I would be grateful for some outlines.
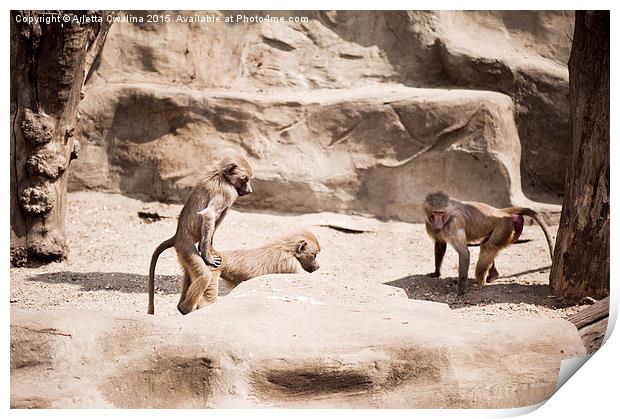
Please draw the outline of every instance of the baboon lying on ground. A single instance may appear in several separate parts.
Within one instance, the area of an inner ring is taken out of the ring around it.
[[[262,246],[256,248],[225,251],[220,252],[222,263],[218,269],[211,269],[213,286],[208,287],[196,308],[204,307],[217,301],[219,281],[220,277],[234,286],[248,280],[262,275],[273,274],[298,273],[301,268],[310,273],[319,269],[319,264],[316,258],[321,249],[316,237],[310,232],[306,230],[297,232],[282,236]]]
[[[280,237],[262,246],[256,248],[225,251],[221,252],[223,260],[221,272],[221,278],[236,284],[258,276],[276,273],[298,273],[300,267],[310,273],[315,271],[320,267],[316,258],[321,249],[317,238],[310,232],[306,230],[297,232]]]
[[[498,272],[495,267],[494,261],[500,250],[515,242],[522,232],[524,223],[523,215],[533,218],[541,227],[545,235],[551,256],[553,260],[553,251],[551,239],[547,226],[537,212],[528,208],[512,207],[499,209],[480,202],[462,202],[451,198],[443,192],[436,192],[428,195],[423,205],[425,214],[426,231],[434,241],[435,261],[435,271],[428,275],[439,278],[441,266],[446,249],[446,244],[450,244],[459,254],[459,265],[458,294],[462,296],[467,290],[468,272],[470,259],[470,255],[467,243],[480,242],[480,253],[475,270],[476,283],[483,285],[499,276]]]

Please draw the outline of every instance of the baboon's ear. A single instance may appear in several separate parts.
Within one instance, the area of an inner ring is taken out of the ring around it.
[[[297,253],[302,253],[306,247],[307,245],[307,244],[306,240],[300,240],[297,245]]]

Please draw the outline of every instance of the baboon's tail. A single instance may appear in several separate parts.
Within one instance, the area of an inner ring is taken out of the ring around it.
[[[521,207],[511,207],[509,208],[505,208],[504,210],[510,213],[514,213],[531,217],[542,229],[548,244],[550,256],[553,262],[553,246],[550,233],[546,224],[538,212],[529,208]]]
[[[154,314],[154,294],[155,288],[154,281],[156,264],[161,253],[167,249],[173,247],[176,239],[176,235],[161,243],[155,250],[151,258],[149,274],[148,291],[149,297],[147,314]]]

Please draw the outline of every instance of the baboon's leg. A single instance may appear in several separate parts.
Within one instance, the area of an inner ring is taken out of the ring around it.
[[[193,245],[188,247],[182,252],[183,256],[179,256],[188,272],[190,279],[190,283],[186,293],[185,298],[178,306],[179,311],[184,314],[193,311],[211,282],[212,275],[196,248]]]
[[[496,269],[494,261],[489,271],[489,273],[486,280],[487,282],[487,283],[492,281],[499,277],[499,273]]]
[[[479,285],[486,285],[486,276],[494,262],[494,260],[498,253],[500,249],[497,247],[491,244],[491,240],[481,246],[480,250],[480,254],[476,265],[475,272],[476,280]]]
[[[451,241],[449,242],[454,249],[459,253],[459,268],[458,289],[457,294],[462,295],[467,291],[468,283],[468,273],[470,261],[470,253],[468,248],[466,235],[464,230],[461,229],[451,234]]]
[[[435,271],[428,275],[432,277],[438,277],[442,276],[440,272],[442,263],[446,252],[447,243],[442,241],[437,240],[434,245],[435,265]]]
[[[220,272],[216,271],[217,272],[211,272],[212,278],[210,283],[207,289],[198,303],[197,309],[204,307],[213,303],[217,300],[219,284]]]
[[[504,225],[498,225],[489,237],[480,247],[480,255],[476,267],[475,272],[477,283],[482,285],[486,284],[486,277],[494,263],[496,257],[500,250],[508,245],[512,237],[513,229],[512,224],[508,223]],[[491,270],[491,274],[494,274],[493,270]]]
[[[486,280],[487,283],[490,282],[499,277],[499,273],[496,269],[495,267],[495,263],[494,260],[489,270]],[[480,245],[481,247],[488,241],[490,237],[488,237],[482,241]]]
[[[182,265],[181,289],[180,293],[180,297],[177,306],[177,310],[182,311],[180,307],[182,302],[184,301],[186,297],[187,291],[191,282],[191,279],[186,268]]]

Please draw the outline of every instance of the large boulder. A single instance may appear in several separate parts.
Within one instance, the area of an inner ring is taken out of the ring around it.
[[[450,81],[459,86],[480,89],[494,90],[511,96],[515,102],[516,119],[522,146],[521,170],[524,181],[523,188],[529,192],[542,192],[563,193],[566,169],[570,160],[571,141],[569,122],[568,62],[574,26],[574,13],[565,11],[543,12],[529,11],[461,12],[440,12],[441,34],[437,40],[442,66]]]
[[[446,305],[407,299],[400,289],[368,282],[353,283],[326,276],[273,275],[245,282],[215,304],[184,317],[179,315],[162,317],[120,312],[11,311],[11,407],[85,408],[278,407],[480,408],[524,406],[542,402],[554,392],[561,360],[586,354],[577,330],[568,321],[551,319],[475,322],[457,317]]]
[[[422,220],[421,202],[429,191],[441,189],[461,199],[480,200],[498,206],[523,205],[536,206],[522,195],[519,168],[521,149],[513,117],[513,103],[507,95],[485,91],[420,89],[386,84],[349,89],[317,89],[305,92],[289,90],[266,94],[168,87],[149,84],[121,84],[91,87],[82,105],[79,134],[88,145],[74,164],[70,189],[98,189],[140,195],[147,199],[180,202],[186,197],[209,163],[226,148],[244,149],[256,171],[254,193],[236,204],[255,209],[275,209],[282,212],[345,211],[416,222]]]
[[[435,140],[446,143],[441,130],[455,121],[468,126],[449,134],[480,136],[481,129],[516,117],[517,131],[509,134],[523,145],[512,147],[510,160],[523,170],[525,190],[536,194],[562,191],[569,146],[567,111],[567,62],[572,36],[572,14],[567,12],[422,12],[367,12],[363,11],[299,12],[244,12],[244,16],[284,16],[284,22],[234,23],[198,23],[187,20],[198,15],[225,18],[230,12],[185,12],[169,12],[172,23],[148,23],[147,12],[129,12],[144,22],[114,24],[102,52],[88,80],[76,134],[83,144],[80,159],[72,163],[70,189],[76,190],[92,188],[144,195],[144,183],[153,179],[157,185],[145,198],[178,200],[200,172],[210,152],[197,146],[218,146],[231,141],[248,148],[264,177],[263,187],[276,199],[253,199],[270,209],[285,210],[280,204],[282,190],[292,191],[298,209],[308,212],[330,200],[325,209],[360,210],[351,198],[350,187],[341,185],[361,178],[350,170],[362,151],[366,155],[359,171],[391,164],[403,165],[405,159]],[[429,164],[425,154],[400,171],[427,172],[430,165],[438,176],[429,185],[443,188],[456,171],[463,180],[457,189],[462,195],[495,204],[509,203],[505,193],[490,192],[487,183],[506,176],[494,174],[495,165],[476,167],[469,153],[439,155],[440,146]],[[392,100],[390,92],[399,84],[412,87],[435,87],[438,92],[430,94],[435,114],[421,115],[429,110],[421,105],[410,122],[397,121],[394,107],[378,105]],[[477,113],[472,121],[467,120],[486,98],[473,91],[468,106],[454,107],[452,88],[459,86],[501,92],[513,99],[517,106],[503,104],[500,117]],[[298,156],[295,147],[316,150],[304,158],[305,176],[293,182]],[[395,176],[414,189],[425,189],[430,179],[399,174]],[[325,153],[341,155],[343,165],[334,178],[333,157],[330,162],[320,162]],[[375,105],[360,109],[360,90],[375,89],[370,99]],[[504,142],[504,129],[485,132],[484,141]],[[142,143],[150,152],[127,159],[120,155],[136,150],[133,143]],[[216,103],[195,97],[200,92],[209,98],[217,88],[227,90]],[[503,179],[499,189],[520,189],[522,179],[513,176],[509,186]],[[326,109],[305,114],[308,102]],[[304,142],[315,141],[311,136],[321,136],[323,149]],[[342,157],[347,146],[358,155]],[[425,138],[411,138],[403,126],[414,134],[423,134]],[[371,207],[384,205],[379,194]],[[410,219],[409,214],[397,211],[397,218]],[[188,95],[198,100],[188,102],[178,97]],[[272,167],[267,155],[280,161]],[[299,193],[307,198],[298,202]],[[480,179],[485,185],[480,193]]]

